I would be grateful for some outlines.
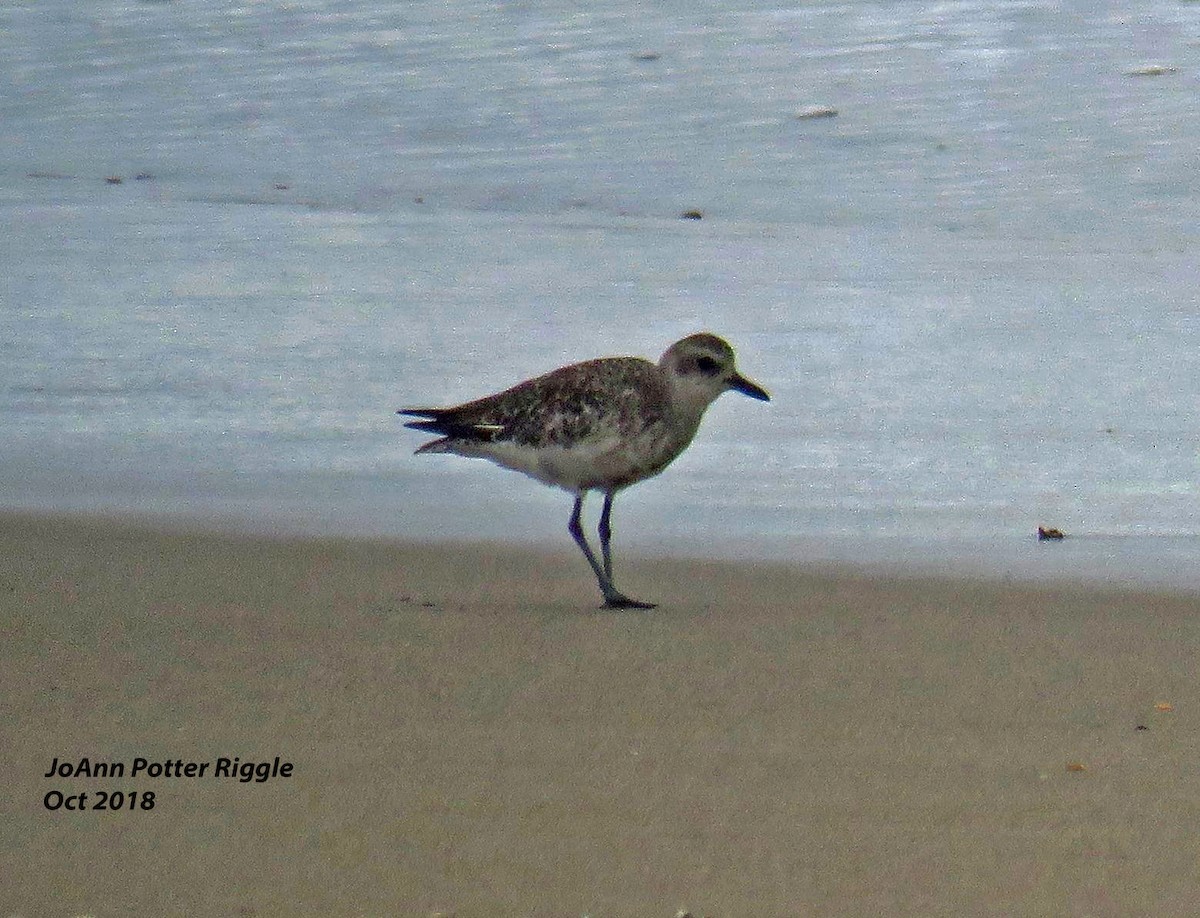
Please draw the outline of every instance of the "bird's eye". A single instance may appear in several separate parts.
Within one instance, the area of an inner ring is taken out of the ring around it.
[[[719,369],[719,365],[717,361],[710,357],[706,356],[699,356],[696,362],[697,368],[702,372],[708,375],[713,375],[717,373]]]

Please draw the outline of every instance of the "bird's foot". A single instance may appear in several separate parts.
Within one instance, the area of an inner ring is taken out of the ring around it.
[[[605,595],[604,607],[611,609],[637,609],[646,610],[656,608],[657,604],[636,600],[619,593]]]

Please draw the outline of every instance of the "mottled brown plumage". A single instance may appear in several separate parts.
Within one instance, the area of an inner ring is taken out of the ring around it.
[[[486,459],[577,495],[570,530],[594,570],[608,606],[649,607],[620,594],[612,584],[609,518],[615,492],[661,471],[690,444],[706,408],[720,393],[732,389],[762,401],[770,400],[766,392],[737,373],[733,350],[724,340],[707,333],[690,336],[671,346],[657,365],[637,357],[604,358],[566,366],[493,395],[452,407],[401,409],[401,414],[423,418],[405,426],[441,436],[419,447],[417,453],[450,453]],[[606,493],[599,530],[604,564],[597,562],[581,531],[582,499],[589,489]]]
[[[659,422],[668,410],[669,391],[655,365],[641,358],[625,357],[592,360],[562,368],[490,396],[447,409],[406,409],[405,413],[430,417],[431,421],[406,425],[413,428],[438,432],[444,428],[449,434],[443,444],[456,438],[494,442],[499,439],[534,448],[557,446],[567,448],[612,431],[627,437],[643,425]],[[432,442],[420,448],[419,452],[434,451]]]

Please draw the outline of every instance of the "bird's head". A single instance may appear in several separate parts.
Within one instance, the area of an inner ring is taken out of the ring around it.
[[[658,364],[670,382],[673,397],[677,404],[690,407],[700,412],[725,391],[734,390],[757,400],[770,401],[769,395],[763,388],[741,375],[736,368],[734,351],[726,341],[712,334],[702,333],[692,335],[675,343],[664,354]]]

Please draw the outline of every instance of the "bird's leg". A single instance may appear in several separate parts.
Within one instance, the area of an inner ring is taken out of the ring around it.
[[[582,526],[581,520],[584,492],[577,495],[569,525],[569,531],[576,543],[584,554],[599,582],[600,587],[607,600],[612,589],[611,582],[598,562],[587,541]]]
[[[611,586],[613,581],[611,543],[611,513],[615,493],[610,491],[606,493],[598,529],[601,546],[604,572]],[[647,603],[619,595],[620,599],[619,607],[648,609],[656,607],[654,603]],[[610,599],[607,604],[614,605]]]
[[[600,540],[604,571],[611,584],[612,578],[612,558],[610,545],[611,533],[610,519],[614,495],[612,491],[606,492],[598,529],[598,534]]]
[[[653,604],[643,602],[626,597],[614,587],[611,578],[611,557],[608,550],[608,535],[602,536],[602,546],[604,551],[605,567],[601,566],[588,543],[583,530],[581,521],[584,493],[580,493],[576,498],[568,529],[574,540],[584,554],[596,577],[607,607],[612,608],[638,608],[643,609],[654,608]],[[608,533],[607,518],[610,511],[611,494],[605,503],[605,532]]]

